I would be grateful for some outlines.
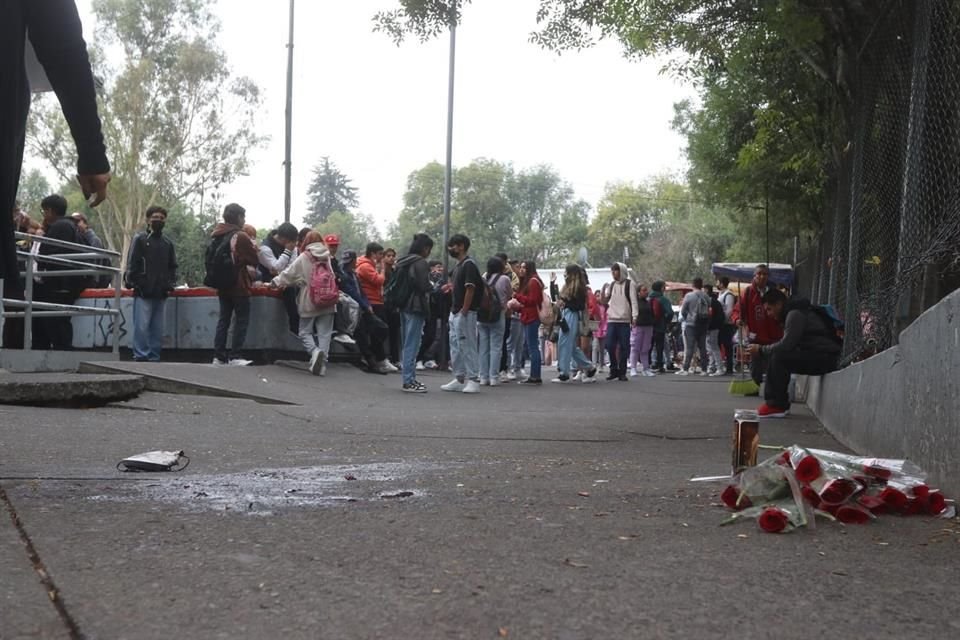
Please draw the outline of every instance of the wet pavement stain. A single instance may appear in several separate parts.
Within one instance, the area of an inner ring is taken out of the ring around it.
[[[423,497],[426,493],[403,486],[417,476],[443,468],[436,464],[420,462],[382,462],[356,465],[333,465],[272,469],[261,469],[231,474],[203,475],[195,474],[177,477],[158,477],[156,482],[133,483],[119,490],[91,496],[92,501],[123,502],[149,501],[175,505],[190,511],[219,511],[268,516],[284,510],[324,507],[367,501],[390,499],[394,501]]]

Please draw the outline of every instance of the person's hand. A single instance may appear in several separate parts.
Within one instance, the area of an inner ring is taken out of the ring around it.
[[[759,354],[761,349],[761,345],[757,344],[751,344],[747,346],[747,350],[751,355],[755,355]]]
[[[560,310],[564,309],[565,305],[565,302],[562,298],[558,300],[557,305],[558,309]]]
[[[440,287],[440,291],[444,294],[449,294],[452,290],[453,286],[449,283],[445,283]]]
[[[297,241],[295,240],[290,240],[285,244],[285,248],[291,252],[296,249],[297,245]]]
[[[85,199],[91,207],[95,207],[102,203],[107,197],[107,186],[111,179],[111,175],[107,173],[105,174],[78,175],[77,178]]]

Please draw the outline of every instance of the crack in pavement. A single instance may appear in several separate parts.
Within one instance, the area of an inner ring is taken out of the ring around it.
[[[0,485],[0,501],[5,505],[14,526],[18,532],[26,550],[27,556],[45,589],[50,600],[59,617],[66,627],[71,640],[84,640],[84,636],[76,622],[67,609],[61,597],[60,592],[40,557],[19,516],[4,488]]]

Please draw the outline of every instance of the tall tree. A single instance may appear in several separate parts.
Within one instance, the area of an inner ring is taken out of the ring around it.
[[[324,223],[333,212],[349,213],[359,205],[356,188],[352,186],[351,180],[325,155],[313,170],[314,174],[308,192],[308,212],[304,217],[304,222],[311,226],[315,226]]]
[[[432,162],[412,172],[408,175],[406,190],[403,197],[404,206],[397,219],[390,227],[388,234],[393,244],[400,246],[409,243],[415,233],[422,232],[429,234],[437,242],[442,242],[443,212],[444,165],[436,162]]]
[[[262,143],[255,121],[261,102],[260,89],[248,78],[232,76],[225,55],[216,43],[221,25],[211,12],[212,0],[93,0],[92,9],[98,24],[92,53],[96,74],[102,81],[100,109],[108,152],[112,161],[114,176],[101,220],[103,235],[108,246],[126,257],[131,238],[147,207],[153,204],[192,203],[204,190],[211,191],[231,182],[247,169],[249,151]],[[65,123],[51,98],[41,98],[33,109],[28,133],[31,152],[50,163],[66,182],[75,152]]]
[[[38,215],[40,204],[43,198],[51,194],[51,185],[43,173],[36,169],[33,169],[21,176],[21,178],[17,193],[17,200],[20,204],[23,210],[34,215]]]

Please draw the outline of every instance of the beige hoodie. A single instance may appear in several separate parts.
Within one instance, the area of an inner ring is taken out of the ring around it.
[[[629,287],[625,286],[629,276],[629,271],[625,264],[617,262],[620,272],[620,279],[608,286],[608,301],[607,318],[608,322],[628,323],[636,320],[638,312],[638,305],[636,283],[631,281]]]
[[[289,266],[272,280],[271,285],[280,287],[299,286],[300,290],[298,296],[298,310],[301,317],[315,317],[321,315],[333,314],[336,310],[336,305],[319,309],[313,305],[309,293],[309,285],[316,262],[325,262],[329,265],[330,254],[326,246],[320,242],[307,245],[304,252],[297,257]]]

